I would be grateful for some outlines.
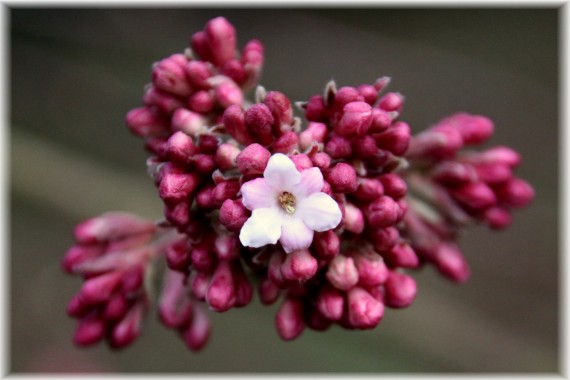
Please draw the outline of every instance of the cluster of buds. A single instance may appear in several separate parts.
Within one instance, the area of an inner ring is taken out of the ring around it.
[[[406,154],[411,166],[405,175],[413,196],[413,206],[408,211],[405,218],[405,228],[414,248],[423,261],[433,263],[443,275],[457,282],[465,282],[469,275],[469,267],[456,242],[457,234],[460,229],[472,223],[481,223],[493,229],[504,229],[511,224],[511,209],[526,206],[534,197],[533,188],[525,181],[514,176],[513,171],[520,163],[521,159],[518,153],[510,148],[503,146],[492,147],[482,151],[464,150],[463,148],[484,143],[492,136],[494,129],[492,121],[486,117],[464,113],[457,113],[441,120],[430,128],[414,137]]]
[[[163,274],[162,289],[157,300],[160,321],[177,332],[191,350],[201,350],[211,334],[205,308],[217,313],[250,304],[256,291],[263,305],[279,304],[275,319],[276,330],[283,340],[296,339],[305,328],[323,331],[335,324],[347,329],[372,329],[381,321],[386,308],[405,308],[414,302],[418,285],[408,271],[430,262],[452,280],[464,281],[469,269],[456,245],[456,232],[470,222],[481,221],[496,229],[508,226],[511,207],[521,207],[532,199],[532,187],[511,175],[520,157],[508,148],[494,148],[481,153],[459,151],[465,145],[480,144],[494,132],[489,119],[462,114],[453,116],[413,138],[408,124],[400,119],[404,100],[402,94],[384,91],[390,80],[384,76],[372,84],[339,88],[331,81],[322,94],[297,104],[307,122],[295,116],[291,101],[284,93],[257,88],[253,105],[245,100],[243,92],[257,83],[263,60],[263,49],[259,41],[250,41],[237,56],[235,29],[222,17],[212,20],[191,38],[191,49],[162,60],[153,67],[152,80],[143,97],[144,106],[127,113],[127,127],[144,141],[150,155],[146,164],[164,204],[164,220],[155,224],[126,214],[107,214],[80,224],[76,230],[76,245],[65,255],[63,269],[86,278],[81,291],[72,299],[67,312],[80,320],[74,342],[86,346],[107,337],[112,347],[125,347],[139,335],[144,313],[152,302],[154,274]],[[166,268],[156,265],[159,259],[166,260]]]

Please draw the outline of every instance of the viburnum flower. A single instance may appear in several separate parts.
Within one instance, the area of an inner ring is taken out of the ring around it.
[[[342,213],[336,201],[328,195],[322,192],[324,181],[321,171],[315,167],[299,172],[292,160],[283,154],[277,153],[270,157],[262,178],[258,178],[243,184],[241,188],[242,202],[245,207],[252,211],[252,215],[242,227],[239,237],[242,245],[257,248],[270,244],[274,244],[279,240],[286,253],[308,248],[313,241],[314,231],[323,232],[337,227],[341,220]]]

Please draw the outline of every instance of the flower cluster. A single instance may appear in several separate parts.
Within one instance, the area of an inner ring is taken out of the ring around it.
[[[235,29],[221,16],[208,22],[204,30],[194,34],[186,53],[173,55],[153,65],[152,82],[145,91],[142,107],[131,110],[126,117],[127,127],[144,141],[150,156],[146,164],[164,205],[164,220],[154,223],[129,214],[110,213],[85,221],[75,229],[75,244],[65,256],[62,265],[67,272],[83,276],[86,282],[68,305],[68,314],[79,320],[74,342],[86,346],[106,338],[112,347],[125,347],[140,334],[143,318],[153,301],[153,283],[163,286],[156,301],[161,322],[176,331],[192,351],[203,347],[211,332],[206,310],[221,312],[250,304],[256,288],[261,303],[268,305],[279,302],[274,325],[283,340],[296,339],[306,327],[321,331],[335,324],[347,329],[372,329],[381,321],[386,308],[407,308],[416,297],[416,282],[407,271],[431,263],[444,275],[456,281],[465,281],[469,270],[456,242],[457,232],[470,223],[480,222],[499,229],[510,224],[510,208],[525,206],[533,197],[532,187],[511,173],[521,160],[514,151],[502,146],[481,152],[461,150],[465,146],[480,144],[493,134],[493,124],[486,117],[456,114],[412,138],[409,125],[400,119],[404,98],[400,93],[385,91],[390,78],[382,77],[372,84],[339,88],[331,81],[322,93],[297,104],[304,117],[295,117],[291,100],[283,93],[257,87],[252,104],[246,100],[245,92],[257,83],[263,63],[263,46],[256,40],[248,42],[238,54]],[[166,267],[157,264],[164,258]]]

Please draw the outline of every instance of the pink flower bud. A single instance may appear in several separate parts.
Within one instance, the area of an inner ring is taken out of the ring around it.
[[[292,340],[298,337],[303,331],[305,326],[303,320],[303,306],[300,300],[292,298],[287,298],[281,305],[275,317],[276,328],[279,335],[283,340]]]
[[[391,126],[393,119],[389,113],[383,110],[377,108],[373,108],[372,112],[372,116],[373,120],[369,131],[373,133],[377,133],[382,132],[386,130]]]
[[[374,138],[370,135],[365,135],[365,136],[352,140],[352,145],[355,156],[363,160],[371,160],[376,158],[379,154],[379,149]]]
[[[204,28],[211,56],[211,62],[216,66],[220,66],[235,57],[236,49],[236,33],[232,24],[222,17],[218,17],[209,21]]]
[[[186,66],[186,71],[187,77],[192,87],[199,90],[208,89],[209,87],[208,80],[211,76],[210,68],[206,62],[195,60],[189,62]]]
[[[274,138],[272,134],[272,126],[274,122],[274,119],[268,107],[264,104],[260,103],[261,104],[255,104],[245,111],[245,123],[252,137],[254,137],[256,141],[265,146],[270,145]]]
[[[512,178],[513,176],[512,171],[510,167],[504,164],[481,164],[475,166],[475,170],[477,174],[479,180],[486,183],[490,185],[494,185],[502,183]]]
[[[210,283],[210,275],[204,273],[196,272],[192,279],[191,286],[191,290],[194,297],[199,300],[203,302],[206,298],[206,294]]]
[[[308,309],[305,313],[304,317],[304,321],[309,328],[316,331],[324,331],[328,329],[332,325],[332,321],[324,317],[319,311],[319,310],[314,307],[308,307]]]
[[[397,242],[399,238],[399,234],[398,230],[394,227],[389,227],[385,228],[377,228],[370,230],[369,237],[376,251],[382,253],[391,250]]]
[[[257,80],[258,80],[263,66],[264,60],[264,51],[263,46],[260,41],[256,40],[251,40],[246,44],[242,50],[241,62],[243,65],[247,75],[247,79],[243,86],[245,88],[249,88],[256,84]]]
[[[295,154],[288,157],[292,160],[295,165],[296,169],[301,172],[302,171],[310,168],[313,167],[312,161],[307,154]]]
[[[348,104],[354,102],[363,102],[364,100],[363,96],[359,92],[356,88],[347,86],[339,88],[334,96],[333,107],[336,112],[341,111]]]
[[[469,210],[467,211],[480,212],[496,204],[496,199],[495,195],[489,186],[481,182],[475,182],[473,183],[469,183],[451,191],[452,196],[460,203]]]
[[[365,290],[356,286],[348,292],[347,300],[348,308],[348,322],[352,327],[360,329],[371,329],[378,325],[384,314],[384,305],[372,296]]]
[[[521,160],[520,156],[517,152],[510,148],[505,146],[496,146],[498,147],[491,148],[483,152],[478,154],[480,161],[492,164],[503,164],[507,165],[512,168],[516,167],[520,164]],[[467,157],[470,161],[471,157],[472,156],[468,155]]]
[[[364,221],[364,217],[362,211],[351,203],[347,203],[345,206],[344,221],[344,228],[348,231],[356,234],[360,234],[363,232],[365,225]]]
[[[166,274],[165,283],[159,302],[159,315],[162,323],[171,328],[178,328],[187,324],[192,319],[193,308],[190,297],[188,297],[186,286],[184,284],[184,274],[174,271],[167,271]]]
[[[384,283],[388,277],[388,270],[382,257],[376,253],[369,251],[363,251],[355,254],[353,257],[358,273],[358,277],[359,279],[358,284],[367,288],[371,288]]]
[[[222,260],[218,262],[218,264],[214,272],[209,284],[206,295],[206,301],[211,309],[214,311],[221,312],[225,311],[234,306],[236,300],[235,297],[235,291],[233,281],[233,277],[230,265],[230,263]]]
[[[417,284],[413,278],[404,274],[394,271],[390,271],[387,281],[384,285],[385,293],[385,305],[391,308],[403,308],[411,305],[415,298],[417,290]]]
[[[403,95],[399,93],[389,92],[382,96],[379,102],[378,107],[385,111],[395,111],[400,112],[402,108],[404,100]]]
[[[305,115],[307,120],[315,122],[323,122],[327,121],[328,117],[328,113],[325,105],[323,97],[319,95],[317,95],[310,98],[306,105],[305,110]]]
[[[210,48],[208,42],[208,37],[204,31],[200,31],[193,34],[190,41],[193,51],[197,53],[202,59],[207,61],[211,61],[211,55]]]
[[[336,321],[340,320],[343,314],[344,306],[344,298],[343,293],[336,289],[330,286],[323,286],[320,290],[317,297],[317,307],[320,313],[326,318],[332,321]]]
[[[491,207],[485,211],[483,218],[489,227],[496,230],[503,229],[507,227],[512,223],[512,219],[511,215],[509,211],[501,207]]]
[[[450,158],[454,156],[458,150],[463,147],[463,141],[460,133],[457,129],[446,126],[442,126],[437,128],[432,128],[420,133],[412,138],[410,142],[409,147],[406,153],[406,157],[416,158],[420,157],[433,159]]]
[[[320,233],[315,233],[313,241],[313,245],[315,249],[315,252],[319,258],[326,260],[331,259],[339,254],[340,250],[340,240],[338,235],[332,230],[328,230]]]
[[[231,59],[233,60],[228,61],[222,66],[221,70],[221,74],[222,74],[232,79],[236,84],[240,86],[244,84],[247,79],[247,74],[244,67],[241,62],[235,59]]]
[[[181,227],[186,226],[189,222],[189,203],[186,201],[182,201],[178,203],[169,204],[165,204],[164,213],[166,220],[176,226]]]
[[[113,329],[110,336],[110,342],[113,347],[120,348],[127,346],[133,342],[141,334],[142,322],[144,314],[144,302],[140,302],[133,306],[125,316]]]
[[[139,263],[139,264],[131,268],[123,273],[121,280],[121,291],[127,293],[134,293],[140,290],[141,286],[143,285],[144,277],[145,263]]]
[[[411,133],[409,125],[404,122],[398,121],[385,131],[375,135],[375,138],[378,148],[386,150],[397,156],[402,156],[406,151],[410,145]]]
[[[243,205],[240,200],[234,200],[228,199],[224,201],[220,209],[219,217],[220,223],[226,227],[230,231],[236,232],[240,230],[243,225],[250,216],[250,212]]]
[[[335,288],[346,291],[358,283],[358,272],[353,259],[351,257],[347,257],[343,255],[337,255],[330,263],[326,275],[327,279]]]
[[[193,155],[197,153],[198,149],[194,144],[192,137],[189,136],[185,133],[180,131],[175,133],[168,139],[166,147],[166,153],[170,160],[177,161],[184,163],[190,163]]]
[[[191,262],[190,248],[187,243],[187,239],[181,239],[168,247],[165,252],[165,256],[168,267],[173,270],[180,271],[186,271]]]
[[[243,94],[240,88],[232,81],[227,80],[215,88],[215,97],[218,103],[222,108],[226,108],[232,105],[241,105],[243,101]]]
[[[122,272],[110,272],[105,274],[91,278],[83,283],[80,291],[81,303],[88,305],[93,305],[101,303],[107,300],[117,288],[120,284],[122,277]]]
[[[161,90],[172,93],[179,96],[188,96],[192,90],[186,76],[185,67],[189,60],[182,54],[175,54],[162,60],[153,68],[152,75],[152,80],[154,85]]]
[[[303,282],[308,280],[314,276],[318,268],[317,260],[310,254],[309,250],[305,249],[292,252],[286,256],[285,260],[281,266],[281,272],[284,278],[291,281],[298,281]]]
[[[414,250],[408,243],[400,242],[394,246],[391,250],[383,252],[382,255],[388,264],[392,267],[413,268],[417,268],[419,265],[419,260]]]
[[[320,143],[324,142],[327,132],[327,128],[326,124],[321,123],[317,122],[310,122],[307,128],[299,134],[299,144],[302,150],[308,149],[314,143]]]
[[[211,244],[208,244],[208,242],[201,242],[192,249],[190,254],[191,264],[194,269],[199,272],[205,273],[209,273],[213,268],[215,260],[215,257],[213,256],[213,252],[211,252]]]
[[[242,174],[247,175],[262,174],[264,171],[271,156],[271,153],[265,148],[259,144],[255,143],[250,145],[249,145],[238,155],[236,159],[238,168]]]
[[[371,125],[373,120],[372,113],[372,109],[370,105],[361,101],[357,101],[355,102],[350,102],[344,106],[342,116],[337,125],[335,126],[334,131],[340,135],[357,135],[362,136],[367,132]]]
[[[216,152],[215,157],[215,161],[219,168],[224,171],[232,169],[237,168],[237,156],[242,152],[236,145],[225,143],[220,145]]]
[[[441,243],[438,248],[435,255],[435,263],[440,273],[446,277],[458,283],[463,283],[468,280],[470,273],[469,267],[459,248],[455,244]]]
[[[375,179],[367,178],[360,178],[358,186],[356,190],[352,195],[360,200],[369,202],[374,200],[378,198],[384,194],[384,189],[382,184],[379,180]]]
[[[68,249],[61,263],[62,269],[68,273],[74,273],[79,265],[89,260],[99,256],[103,253],[103,247],[90,245],[86,246],[76,245]]]
[[[91,305],[86,305],[82,302],[80,293],[71,298],[66,307],[66,312],[68,316],[75,318],[80,318],[86,316],[92,309]]]
[[[77,325],[76,329],[74,333],[73,340],[74,344],[81,346],[86,346],[91,345],[96,343],[102,339],[105,333],[105,322],[96,315],[93,314],[88,316],[81,319]]]
[[[154,231],[156,227],[154,222],[140,218],[132,214],[121,212],[107,212],[98,217],[87,219],[76,226],[74,230],[74,236],[76,241],[81,244],[91,244],[120,239],[125,237]]]
[[[336,193],[349,193],[354,191],[358,188],[358,183],[355,170],[351,165],[342,162],[338,162],[333,168],[329,170],[326,176],[327,181],[331,186],[332,190]]]
[[[238,180],[229,180],[218,183],[214,188],[212,192],[212,203],[215,208],[219,208],[223,204],[225,200],[230,199],[235,199],[240,189],[240,185]]]
[[[290,127],[293,122],[293,112],[289,98],[284,94],[280,92],[276,91],[271,91],[266,94],[264,101],[264,104],[268,107],[275,121],[276,130],[274,132],[278,135],[283,132],[287,131],[287,127]]]
[[[202,134],[198,140],[198,146],[201,153],[209,155],[214,155],[218,148],[220,142],[217,136],[210,134]]]
[[[239,252],[240,246],[238,238],[234,235],[226,234],[219,234],[214,241],[214,250],[219,260],[225,260],[229,261],[234,260],[239,258]]]
[[[272,144],[271,148],[274,153],[280,153],[287,154],[296,149],[298,149],[298,137],[296,133],[292,131],[289,131],[284,133]]]
[[[199,185],[201,178],[194,173],[182,174],[169,174],[163,175],[159,187],[159,195],[166,203],[173,204],[181,202],[187,199],[190,195]]]
[[[372,106],[377,100],[378,98],[378,92],[374,86],[366,84],[362,84],[364,85],[360,85],[357,89],[359,94],[363,97],[365,102]]]
[[[193,317],[191,322],[185,330],[181,330],[182,337],[187,347],[193,351],[197,351],[203,348],[209,339],[211,328],[209,320],[206,314],[196,302],[194,305]]]
[[[200,153],[193,156],[192,160],[194,163],[194,167],[197,174],[204,176],[210,176],[216,169],[216,163],[213,155]]]
[[[322,171],[329,168],[331,164],[331,157],[327,154],[323,152],[316,152],[318,153],[311,154],[310,157],[314,167],[317,167]]]
[[[330,155],[334,159],[339,159],[348,157],[352,155],[352,147],[349,140],[347,138],[340,136],[336,135],[331,137],[327,143],[326,142],[325,149],[326,153]]]
[[[385,195],[397,200],[405,196],[407,192],[407,185],[403,178],[399,175],[394,173],[388,173],[379,177],[380,182],[382,183]]]
[[[187,135],[192,136],[196,136],[201,133],[206,126],[206,121],[204,117],[197,113],[188,110],[184,108],[180,108],[173,112],[171,123],[173,131],[179,131],[183,132]]]
[[[512,207],[523,207],[530,203],[534,197],[534,189],[524,180],[517,178],[513,178],[498,187],[495,191],[500,202]]]
[[[214,186],[215,185],[210,184],[201,188],[196,195],[195,200],[196,198],[196,206],[200,208],[206,209],[210,209],[214,208],[212,197],[212,193]]]
[[[185,106],[181,99],[175,96],[165,92],[163,92],[152,86],[145,91],[143,98],[143,103],[147,106],[155,106],[161,111],[166,114],[170,114],[177,109]]]
[[[492,121],[487,117],[476,115],[472,115],[462,112],[449,116],[437,123],[440,125],[449,125],[457,129],[461,134],[464,144],[469,145],[476,145],[484,142],[494,134],[494,126]]]
[[[240,262],[238,261],[234,261],[232,266],[233,272],[234,281],[235,295],[236,300],[235,305],[237,307],[243,307],[247,305],[251,302],[253,294],[253,288],[244,272]]]
[[[210,92],[205,90],[200,90],[191,95],[188,100],[188,108],[193,111],[203,114],[206,114],[210,112],[214,109],[215,103],[214,95]]]
[[[164,134],[168,131],[168,122],[162,115],[152,108],[146,107],[139,108],[136,108],[129,111],[126,116],[126,125],[133,134],[140,137],[160,136]]]
[[[477,173],[472,166],[453,161],[444,161],[437,165],[432,172],[432,178],[442,184],[452,186],[463,184],[476,181],[477,177]]]
[[[271,305],[276,301],[280,294],[280,290],[269,278],[264,278],[260,283],[258,289],[259,297],[262,304],[267,305]]]
[[[399,214],[399,208],[397,203],[391,198],[387,196],[381,196],[367,206],[365,210],[365,218],[372,228],[382,228],[391,226],[398,220]]]

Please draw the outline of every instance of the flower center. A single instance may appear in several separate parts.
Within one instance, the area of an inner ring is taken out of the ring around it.
[[[295,211],[296,197],[295,199],[294,195],[288,192],[283,192],[278,198],[279,204],[284,211],[289,214],[293,214]]]

